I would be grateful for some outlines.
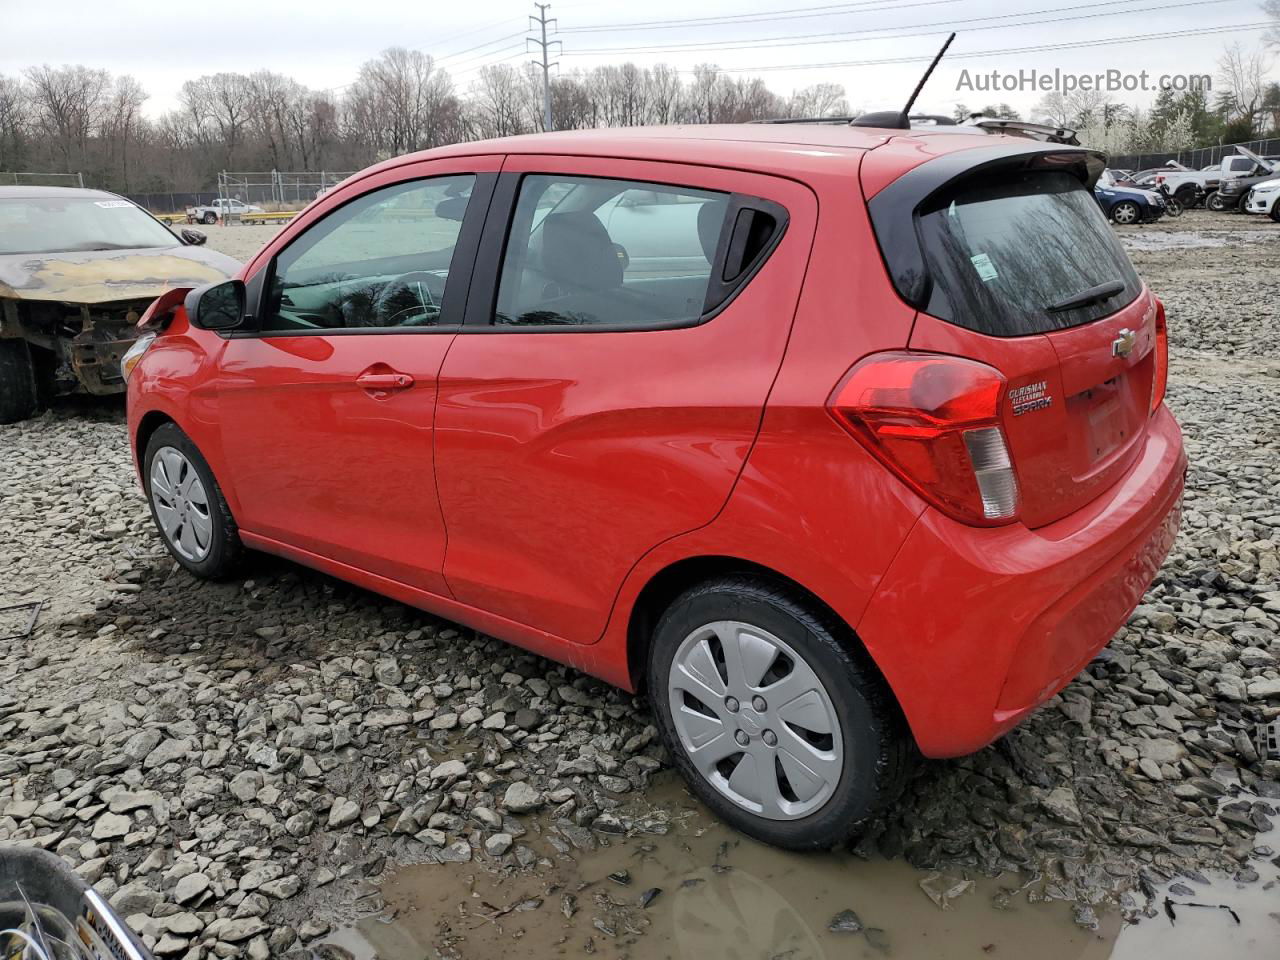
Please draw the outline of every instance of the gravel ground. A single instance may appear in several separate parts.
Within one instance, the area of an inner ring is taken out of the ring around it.
[[[643,803],[652,775],[666,763],[645,705],[561,666],[280,560],[253,557],[243,579],[223,585],[194,581],[170,560],[155,535],[133,475],[118,404],[86,401],[64,405],[34,421],[0,428],[0,604],[46,599],[37,630],[28,641],[0,642],[0,838],[55,850],[110,899],[161,956],[281,956],[322,935],[340,911],[377,903],[375,881],[393,864],[434,861],[537,874],[560,853],[592,846],[601,834],[668,832],[667,816]],[[1191,460],[1183,528],[1173,553],[1130,622],[1079,678],[1014,733],[972,758],[924,765],[905,797],[860,845],[919,865],[1041,876],[1040,895],[1096,906],[1118,901],[1132,914],[1154,914],[1153,885],[1225,870],[1242,883],[1272,883],[1276,853],[1253,840],[1280,810],[1280,761],[1258,757],[1254,725],[1280,715],[1280,429],[1280,313],[1275,306],[1280,226],[1193,211],[1176,222],[1122,231],[1140,269],[1168,305],[1173,350],[1170,401],[1184,427]],[[272,228],[210,228],[211,245],[227,249],[220,231],[256,247]]]

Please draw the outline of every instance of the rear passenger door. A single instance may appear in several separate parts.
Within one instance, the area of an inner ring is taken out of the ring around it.
[[[792,181],[739,171],[643,161],[515,156],[505,162],[482,239],[465,320],[440,372],[436,427],[438,488],[448,536],[444,577],[458,600],[573,642],[590,644],[600,637],[623,576],[643,554],[661,541],[710,522],[726,501],[757,431],[765,399],[781,361],[805,270],[816,220],[816,199],[808,188]]]

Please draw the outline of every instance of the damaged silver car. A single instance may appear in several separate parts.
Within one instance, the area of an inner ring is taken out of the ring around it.
[[[131,201],[100,190],[17,186],[0,188],[0,424],[25,419],[60,393],[75,392],[104,395],[124,392],[119,360],[136,336],[135,323],[152,300],[169,288],[197,286],[234,276],[242,264],[222,254],[200,248],[206,236],[188,228],[177,235]]]

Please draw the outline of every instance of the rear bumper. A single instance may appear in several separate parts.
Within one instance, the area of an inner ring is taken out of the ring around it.
[[[964,526],[931,509],[923,514],[897,555],[858,626],[858,632],[896,694],[923,754],[932,757],[964,756],[997,739],[1064,686],[1104,647],[1137,605],[1171,547],[1178,527],[1186,464],[1180,429],[1166,406],[1154,415],[1144,454],[1126,476],[1101,497],[1069,517],[1034,531],[1020,525],[990,529]]]

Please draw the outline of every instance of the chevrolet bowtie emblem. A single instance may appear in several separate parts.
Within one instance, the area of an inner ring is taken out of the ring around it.
[[[1131,330],[1127,328],[1123,328],[1119,332],[1117,336],[1113,341],[1111,345],[1111,352],[1114,357],[1126,357],[1130,354],[1134,347],[1136,342],[1136,334]]]

